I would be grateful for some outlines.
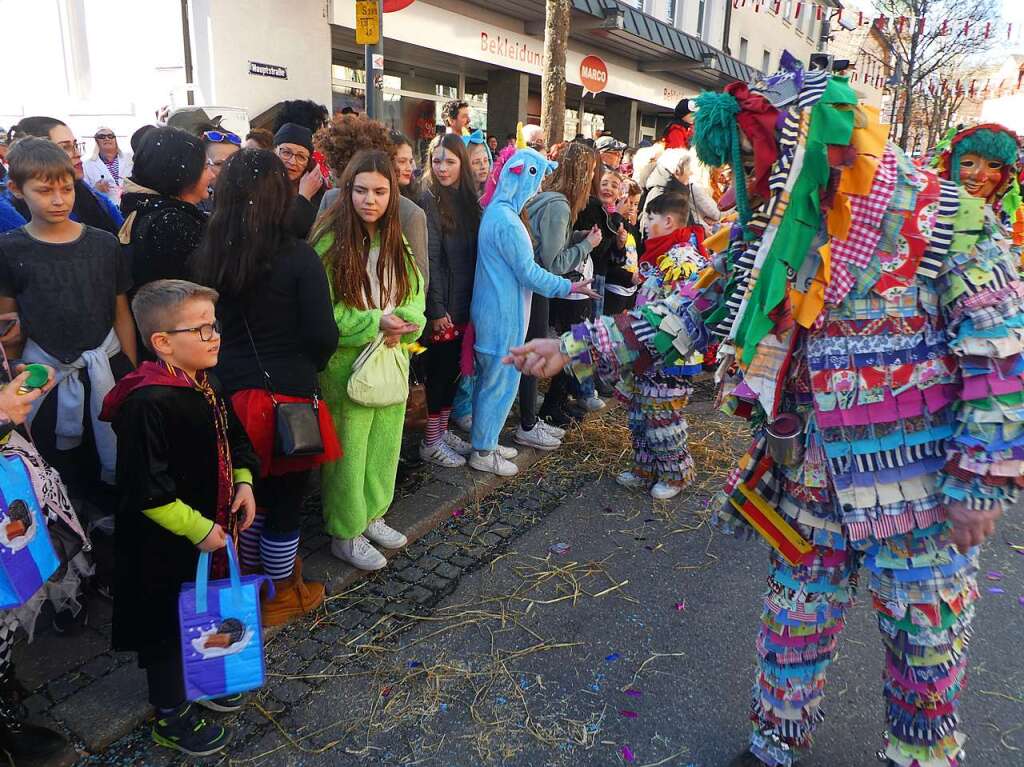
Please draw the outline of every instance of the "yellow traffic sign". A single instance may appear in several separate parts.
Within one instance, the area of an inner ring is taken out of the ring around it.
[[[377,0],[357,0],[356,7],[355,40],[357,44],[368,45],[376,45],[380,39],[380,21],[379,8]]]

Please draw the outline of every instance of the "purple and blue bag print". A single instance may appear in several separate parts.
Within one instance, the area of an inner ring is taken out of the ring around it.
[[[265,676],[260,609],[260,586],[266,580],[273,593],[273,583],[263,575],[241,577],[234,545],[230,540],[226,547],[229,564],[229,579],[208,582],[210,559],[209,552],[200,552],[195,584],[184,584],[179,595],[179,619],[186,699],[191,701],[229,696],[263,686]]]
[[[18,457],[0,458],[0,544],[0,609],[20,606],[33,596],[58,569],[60,562],[51,542],[44,516],[35,493],[27,467]]]

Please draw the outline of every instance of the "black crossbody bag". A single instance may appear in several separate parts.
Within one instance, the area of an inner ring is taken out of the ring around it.
[[[271,377],[262,362],[247,320],[243,315],[243,320],[257,364],[264,378],[264,383],[274,408],[275,435],[274,440],[274,454],[279,457],[296,457],[317,455],[325,452],[319,419],[319,389],[315,386],[312,403],[283,403],[278,401],[273,391]]]

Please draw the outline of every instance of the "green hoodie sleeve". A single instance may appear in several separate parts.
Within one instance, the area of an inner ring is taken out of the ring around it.
[[[177,498],[172,502],[158,507],[143,510],[143,514],[173,534],[184,536],[193,544],[198,544],[209,534],[214,525],[213,521],[205,517],[199,512]]]
[[[570,244],[572,239],[570,228],[570,209],[567,201],[563,198],[555,198],[540,210],[534,235],[539,241],[540,264],[547,270],[558,275],[563,275],[578,268],[594,248],[585,237],[575,244]]]
[[[334,318],[339,330],[339,347],[363,347],[375,339],[380,329],[380,320],[383,313],[380,309],[359,309],[348,306],[334,299],[332,284],[332,300],[334,304]],[[333,241],[333,236],[328,233],[318,239],[313,245],[314,249],[322,259],[330,247]]]

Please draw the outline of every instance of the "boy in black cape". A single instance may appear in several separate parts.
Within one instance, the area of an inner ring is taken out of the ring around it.
[[[157,710],[152,733],[156,743],[196,756],[220,751],[229,740],[223,727],[203,719],[185,698],[176,601],[182,584],[194,580],[199,551],[214,551],[212,578],[226,577],[226,543],[251,523],[256,509],[250,481],[259,464],[244,430],[219,391],[219,385],[206,371],[217,363],[220,344],[219,324],[215,316],[216,291],[182,280],[158,280],[139,289],[131,304],[143,341],[159,360],[145,363],[121,380],[105,399],[102,418],[111,421],[122,448],[118,451],[117,482],[123,498],[117,514],[113,648],[137,652],[139,665],[146,670],[150,701]],[[241,705],[241,695],[198,703],[216,711],[236,711]]]

